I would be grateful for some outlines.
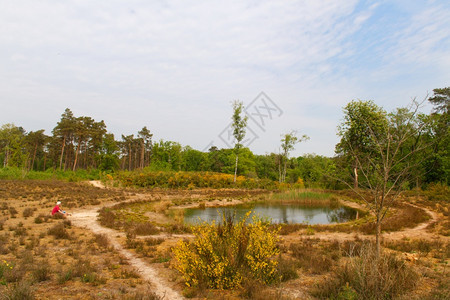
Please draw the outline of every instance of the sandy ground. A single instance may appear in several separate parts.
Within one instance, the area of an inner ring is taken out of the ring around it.
[[[101,207],[110,206],[117,203],[110,203],[112,204],[103,205],[81,210],[74,211],[70,217],[72,224],[79,227],[88,229],[96,234],[105,234],[108,238],[111,244],[119,253],[125,257],[128,261],[139,273],[143,279],[147,281],[153,286],[155,295],[156,294],[164,299],[172,300],[185,299],[179,293],[169,287],[169,284],[158,274],[157,270],[142,260],[126,249],[119,243],[118,239],[124,236],[124,234],[112,229],[101,226],[97,221],[98,211]],[[90,181],[92,185],[100,188],[104,188],[103,184],[98,181]],[[129,199],[132,201],[138,199]],[[136,198],[139,198],[138,194]]]

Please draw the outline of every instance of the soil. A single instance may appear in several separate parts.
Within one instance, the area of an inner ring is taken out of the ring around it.
[[[163,277],[158,274],[157,270],[126,249],[120,244],[119,240],[124,234],[112,229],[101,226],[97,221],[98,212],[99,208],[112,205],[118,203],[110,203],[102,206],[96,206],[86,209],[74,211],[70,217],[70,219],[73,225],[91,230],[94,234],[105,234],[108,238],[112,246],[122,255],[127,259],[130,264],[136,269],[143,279],[151,283],[154,293],[164,299],[172,299],[170,300],[185,299],[180,294],[171,288],[169,283],[164,280]],[[101,182],[97,181],[91,181],[90,184],[96,187],[105,188]],[[140,200],[142,196],[138,195],[127,201],[133,201]]]

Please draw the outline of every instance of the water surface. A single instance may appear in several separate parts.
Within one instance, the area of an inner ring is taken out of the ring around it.
[[[186,224],[194,224],[205,221],[210,222],[214,221],[217,223],[221,221],[223,212],[235,212],[237,220],[241,220],[249,210],[261,217],[271,219],[272,223],[282,223],[293,224],[297,223],[320,224],[326,224],[346,222],[356,218],[357,211],[351,208],[343,206],[338,207],[291,204],[258,203],[251,205],[246,204],[229,207],[214,207],[185,209],[184,218]]]

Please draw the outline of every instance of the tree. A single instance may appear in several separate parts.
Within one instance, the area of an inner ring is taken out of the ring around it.
[[[99,167],[102,170],[109,170],[113,171],[119,168],[119,161],[118,154],[119,148],[116,142],[112,133],[107,133],[109,134],[105,134],[104,138],[102,141],[102,146],[100,151],[99,160],[100,160]]]
[[[363,105],[363,108],[372,108],[363,115],[367,118],[356,120],[349,115],[344,118],[344,123],[339,128],[339,132],[342,138],[339,147],[346,150],[349,155],[354,158],[355,166],[361,173],[363,178],[361,183],[368,193],[363,193],[356,186],[344,181],[346,185],[359,195],[376,218],[376,251],[379,258],[380,250],[381,224],[384,218],[395,200],[405,187],[405,183],[409,181],[413,173],[413,169],[420,163],[415,159],[417,154],[427,146],[423,143],[422,134],[424,124],[419,122],[418,115],[419,103],[415,101],[407,108],[399,109],[394,113],[387,115],[372,103],[356,103]],[[353,110],[347,110],[347,114],[353,114]],[[359,146],[356,141],[362,142]],[[363,132],[366,136],[360,136]]]
[[[450,106],[450,87],[445,87],[447,88],[438,88],[433,90],[434,94],[433,96],[428,99],[435,107],[435,112],[440,113],[446,113],[448,114]]]
[[[182,153],[182,170],[185,171],[205,171],[207,166],[207,160],[208,154],[191,148],[190,146],[187,146],[183,148]]]
[[[2,150],[3,158],[3,167],[13,166],[20,167],[24,167],[26,163],[27,157],[23,150],[24,143],[25,131],[22,127],[18,127],[13,124],[4,124],[0,129],[0,149]]]
[[[358,168],[359,164],[357,160],[359,156],[370,154],[377,150],[372,136],[377,137],[386,125],[386,112],[372,101],[363,101],[359,100],[350,102],[344,109],[344,121],[338,128],[338,134],[341,138],[341,140],[336,146],[336,153],[345,157],[352,165],[352,170],[354,181],[354,188],[357,188],[359,183],[359,177]]]
[[[296,131],[290,131],[292,132],[288,133],[282,135],[281,144],[282,151],[283,151],[280,157],[279,172],[279,182],[285,182],[286,178],[287,164],[287,162],[289,158],[289,152],[293,150],[294,149],[296,144],[309,139],[308,135],[303,135],[299,138]]]
[[[73,166],[73,171],[75,171],[77,167],[78,159],[79,154],[83,145],[85,146],[89,137],[91,133],[90,132],[93,126],[94,121],[92,118],[88,117],[80,117],[75,119],[75,123],[74,140],[77,146],[76,148],[74,161]]]
[[[25,139],[27,145],[29,149],[27,152],[32,153],[32,157],[31,161],[29,165],[29,170],[33,170],[34,168],[35,162],[38,152],[43,153],[44,151],[44,147],[49,137],[44,134],[44,129],[36,131],[32,131],[28,133]]]
[[[150,163],[150,154],[152,146],[152,140],[153,134],[150,133],[150,132],[145,125],[140,132],[138,132],[139,141],[140,145],[140,162],[139,167],[142,169],[147,165]]]
[[[446,184],[450,183],[450,150],[449,146],[450,142],[450,117],[449,113],[450,99],[450,87],[439,89],[434,89],[434,95],[428,99],[435,106],[431,114],[423,117],[424,123],[428,124],[426,133],[425,134],[427,138],[434,142],[432,147],[425,150],[430,153],[429,154],[424,162],[424,167],[426,171],[424,179],[426,183],[439,182]]]
[[[242,101],[235,100],[232,104],[233,108],[232,125],[233,131],[233,135],[235,139],[235,145],[234,149],[236,158],[235,163],[234,182],[236,182],[238,163],[239,152],[242,145],[241,143],[246,133],[245,129],[247,125],[248,116],[242,116],[243,111],[244,107]]]
[[[66,108],[64,113],[61,116],[61,120],[57,124],[57,125],[52,131],[54,137],[60,139],[61,143],[61,150],[59,164],[59,169],[63,168],[62,167],[64,152],[67,144],[72,144],[73,137],[76,125],[76,121],[74,116],[72,112],[69,108]]]
[[[335,172],[335,164],[332,158],[327,157],[313,154],[307,154],[297,158],[297,166],[296,168],[298,176],[302,179],[306,187],[316,187],[327,188],[336,189],[336,180],[335,180],[326,175],[331,174]]]
[[[128,158],[128,170],[131,171],[132,169],[132,153],[134,140],[134,136],[133,134],[131,135],[127,135],[129,136],[122,135],[122,142],[120,143],[122,151],[122,169],[125,169],[125,166],[126,158]]]
[[[264,155],[255,155],[255,170],[259,178],[268,178],[272,180],[277,180],[278,177],[279,179],[279,174],[277,170],[277,168],[278,154],[272,153]]]

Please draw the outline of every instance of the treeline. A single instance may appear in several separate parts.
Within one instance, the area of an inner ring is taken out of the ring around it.
[[[206,153],[172,141],[153,141],[153,135],[148,128],[144,127],[134,135],[122,135],[118,140],[112,133],[108,133],[104,121],[98,121],[86,116],[76,117],[70,109],[66,109],[49,136],[42,130],[27,132],[24,128],[10,124],[3,125],[0,129],[0,166],[4,168],[19,168],[25,171],[58,171],[97,170],[106,172],[143,170],[150,171],[190,171],[234,174],[235,154],[232,149],[220,149],[213,146]],[[239,155],[238,175],[256,179],[267,179],[302,184],[308,187],[340,188],[342,181],[335,178],[350,178],[354,171],[350,157],[342,140],[336,147],[336,156],[332,158],[311,154],[299,157],[288,158],[288,152],[262,155],[254,155],[248,147],[241,149]],[[450,94],[450,88],[434,89],[434,96],[428,99],[435,107],[431,114],[419,114],[415,122],[422,127],[415,138],[428,139],[430,146],[423,153],[423,157],[417,170],[417,174],[411,184],[419,185],[437,182],[448,184],[450,159],[449,152],[449,120],[448,113]],[[344,110],[346,121],[353,122],[351,118],[369,120],[379,108],[370,101],[352,101]],[[354,139],[358,134],[364,136],[364,131],[353,133],[353,129],[368,123],[361,122],[357,127],[342,123],[339,127],[341,138],[348,137]],[[397,121],[408,116],[404,110],[397,109]],[[364,139],[360,139],[358,145],[364,150]],[[341,162],[348,160],[348,166],[343,168]],[[361,115],[351,116],[358,108]],[[364,109],[375,110],[364,115]],[[286,134],[281,143],[286,140]]]

